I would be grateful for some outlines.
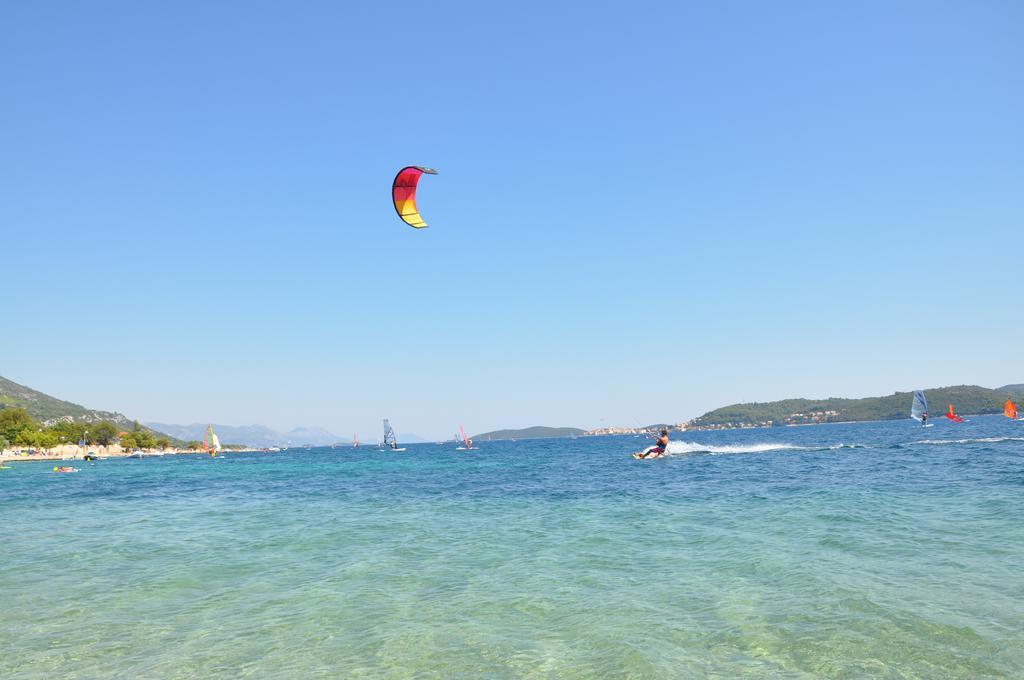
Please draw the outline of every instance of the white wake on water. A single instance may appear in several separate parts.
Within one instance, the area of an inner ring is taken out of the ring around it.
[[[683,441],[670,441],[666,453],[670,455],[681,455],[697,453],[714,454],[712,455],[729,454],[760,453],[764,452],[789,450],[808,451],[817,451],[853,448],[869,448],[864,445],[858,444],[843,444],[815,446],[809,447],[783,443],[761,443],[726,445],[713,445]]]
[[[1012,441],[1024,441],[1024,437],[984,437],[982,438],[956,439],[950,440],[933,440],[929,439],[910,442],[914,445],[948,445],[955,444],[959,445],[977,443],[998,443]]]

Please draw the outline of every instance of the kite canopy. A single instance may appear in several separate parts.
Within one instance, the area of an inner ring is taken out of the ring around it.
[[[434,175],[438,174],[436,170],[419,166],[407,166],[399,171],[394,179],[392,191],[394,206],[400,218],[414,228],[424,228],[428,226],[418,211],[416,204],[416,195],[417,185],[423,173]]]

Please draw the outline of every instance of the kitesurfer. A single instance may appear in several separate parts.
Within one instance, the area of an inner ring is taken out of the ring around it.
[[[665,454],[669,443],[668,430],[662,429],[659,437],[658,437],[654,446],[650,447],[643,452],[642,458],[659,457]]]

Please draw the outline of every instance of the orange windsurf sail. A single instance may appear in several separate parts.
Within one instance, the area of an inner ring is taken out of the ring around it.
[[[957,422],[963,422],[963,420],[960,416],[955,413],[953,404],[949,404],[947,414],[946,412],[945,417],[952,421]]]
[[[1018,415],[1018,412],[1015,404],[1011,399],[1007,399],[1004,405],[1004,415],[1009,418],[1016,419]]]

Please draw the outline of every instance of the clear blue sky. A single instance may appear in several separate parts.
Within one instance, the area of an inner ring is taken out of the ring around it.
[[[806,3],[524,3],[8,2],[0,6],[0,235],[4,300],[0,333],[0,374],[64,398],[148,420],[320,426],[377,437],[380,416],[390,416],[399,430],[428,436],[536,424],[590,426],[678,421],[726,403],[797,396],[865,396],[924,386],[1022,382],[1024,186],[1024,5],[1015,1]],[[390,179],[405,164],[430,165],[442,174],[422,180],[419,203],[431,228],[417,232],[398,221],[389,202]]]

